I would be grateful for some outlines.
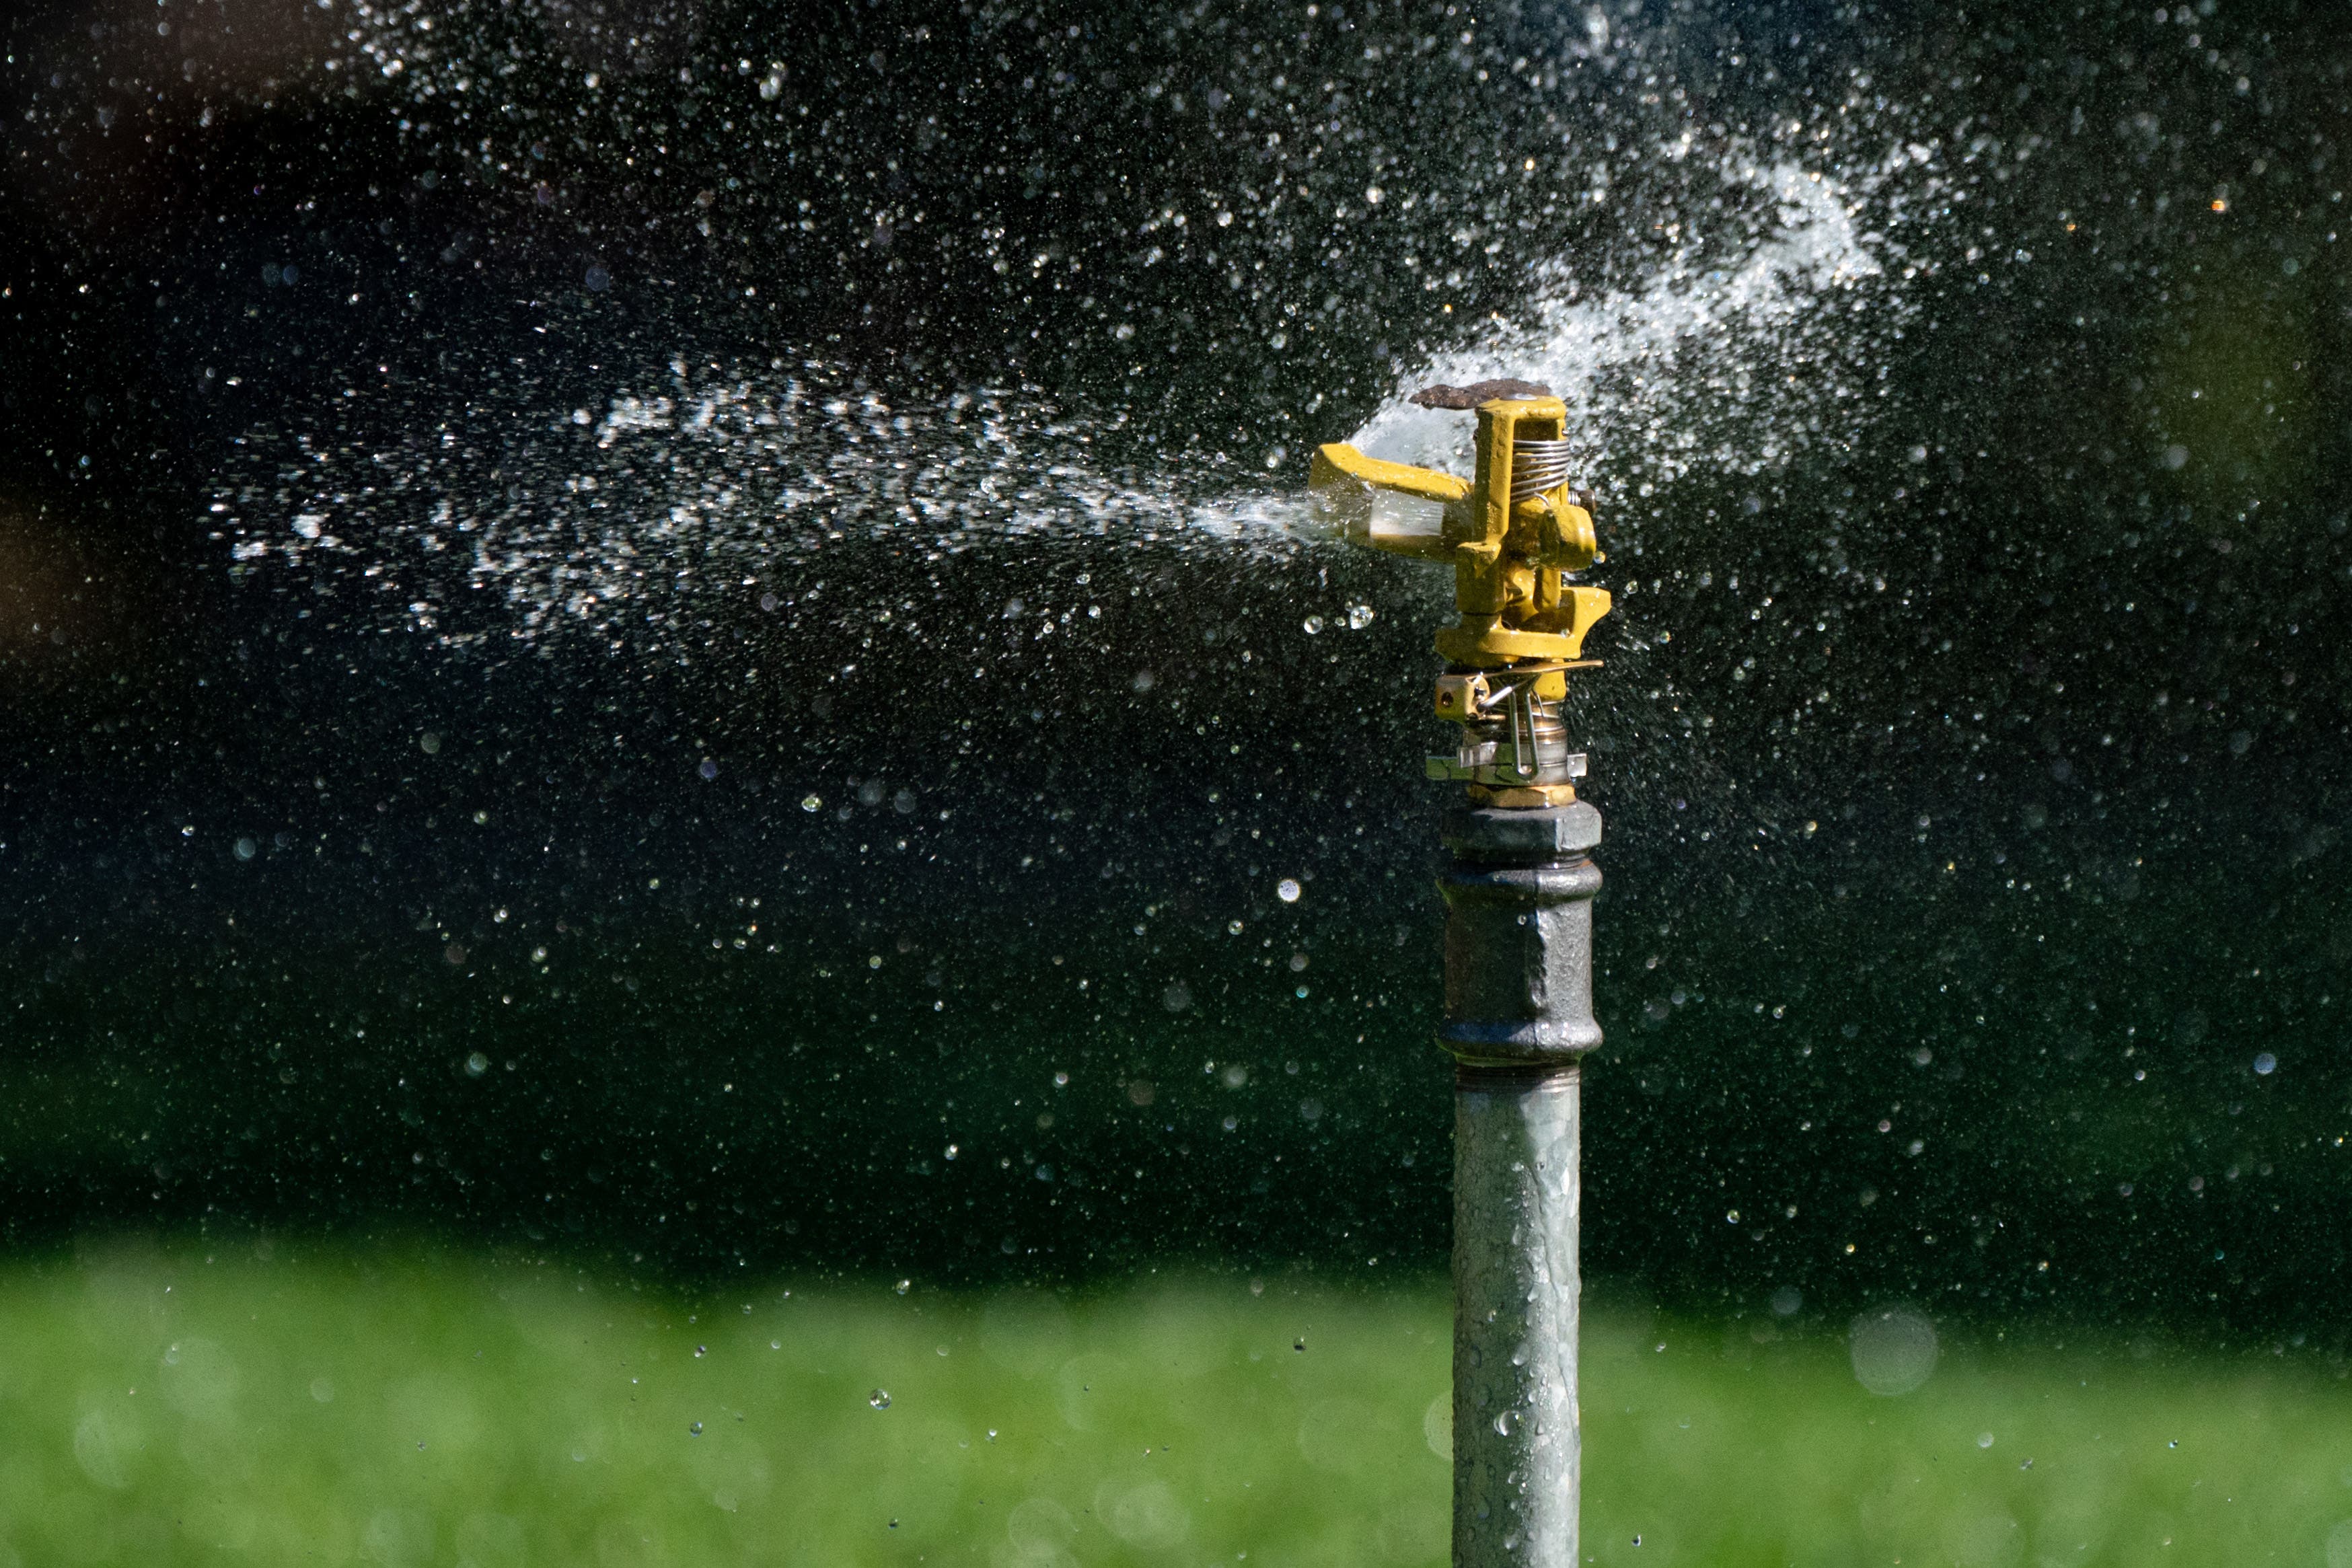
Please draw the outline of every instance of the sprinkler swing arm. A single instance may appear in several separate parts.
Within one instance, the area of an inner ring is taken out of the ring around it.
[[[1580,1568],[1580,1430],[1577,1402],[1581,1059],[1602,1040],[1591,1010],[1591,915],[1601,875],[1589,854],[1601,841],[1600,813],[1575,796],[1586,757],[1570,749],[1563,709],[1569,671],[1584,668],[1583,637],[1611,607],[1609,593],[1569,580],[1601,559],[1588,507],[1569,485],[1565,405],[1540,388],[1510,382],[1425,390],[1413,402],[1476,411],[1476,475],[1471,479],[1369,457],[1344,443],[1319,448],[1309,480],[1353,543],[1453,565],[1458,621],[1434,636],[1447,667],[1434,684],[1434,713],[1461,727],[1455,754],[1429,759],[1430,777],[1465,783],[1467,797],[1444,818],[1444,1013],[1438,1039],[1455,1061],[1454,1221],[1454,1563],[1459,1568]],[[1440,510],[1436,529],[1383,528],[1383,493]]]

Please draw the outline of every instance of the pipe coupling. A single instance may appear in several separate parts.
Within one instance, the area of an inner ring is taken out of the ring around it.
[[[1532,811],[1457,806],[1446,818],[1443,835],[1452,853],[1441,871],[1438,886],[1446,902],[1445,1009],[1439,1041],[1464,1066],[1565,1067],[1600,1045],[1603,1037],[1591,1011],[1592,903],[1602,877],[1587,852],[1600,842],[1601,819],[1590,803],[1578,803]]]

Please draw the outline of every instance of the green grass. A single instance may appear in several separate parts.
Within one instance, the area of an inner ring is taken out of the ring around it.
[[[1073,1296],[764,1285],[689,1301],[524,1262],[406,1254],[257,1257],[248,1242],[231,1249],[88,1248],[77,1260],[0,1266],[0,1564],[1430,1564],[1446,1555],[1445,1298],[1433,1282],[1372,1295],[1270,1279],[1195,1278]],[[1691,1323],[1604,1305],[1586,1329],[1587,1556],[1597,1564],[2352,1564],[2352,1386],[2316,1356],[2189,1359],[2119,1347],[1951,1343],[1924,1387],[1885,1399],[1856,1385],[1840,1324]]]

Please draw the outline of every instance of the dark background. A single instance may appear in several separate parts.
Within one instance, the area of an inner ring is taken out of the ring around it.
[[[1598,987],[1610,1042],[1588,1082],[1588,1261],[1675,1301],[1749,1303],[1789,1283],[1829,1311],[1893,1289],[1981,1312],[2051,1312],[2224,1334],[2336,1333],[2352,1085],[2342,1031],[2347,392],[2343,24],[2331,6],[1759,5],[1196,5],[1115,18],[1092,6],[438,5],[430,32],[336,3],[12,6],[0,194],[0,1223],[18,1246],[120,1226],[446,1232],[694,1273],[817,1263],[946,1280],[1114,1271],[1176,1255],[1369,1272],[1443,1267],[1449,1113],[1435,1019],[1434,788],[1417,779],[1441,588],[1412,568],[1286,536],[1231,548],[1182,528],[911,530],[878,480],[776,515],[760,570],[643,590],[584,634],[523,638],[487,591],[404,621],[365,570],[442,497],[557,506],[564,411],[658,382],[674,355],[721,379],[791,365],[816,393],[917,412],[916,452],[975,393],[1136,492],[1212,499],[1284,490],[1428,361],[1519,311],[1547,264],[1598,294],[1769,235],[1769,204],[1660,145],[1747,146],[1850,183],[1885,266],[1820,352],[1696,419],[1789,438],[1779,458],[1641,488],[1643,393],[1612,382],[1596,426],[1612,616],[1580,705],[1608,832]],[[386,475],[341,557],[236,561],[237,527]],[[650,517],[703,471],[666,447],[620,493]]]

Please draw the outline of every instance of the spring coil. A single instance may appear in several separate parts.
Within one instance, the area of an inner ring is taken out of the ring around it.
[[[1519,440],[1512,445],[1510,498],[1515,503],[1559,486],[1568,479],[1572,463],[1569,442],[1563,440]]]

